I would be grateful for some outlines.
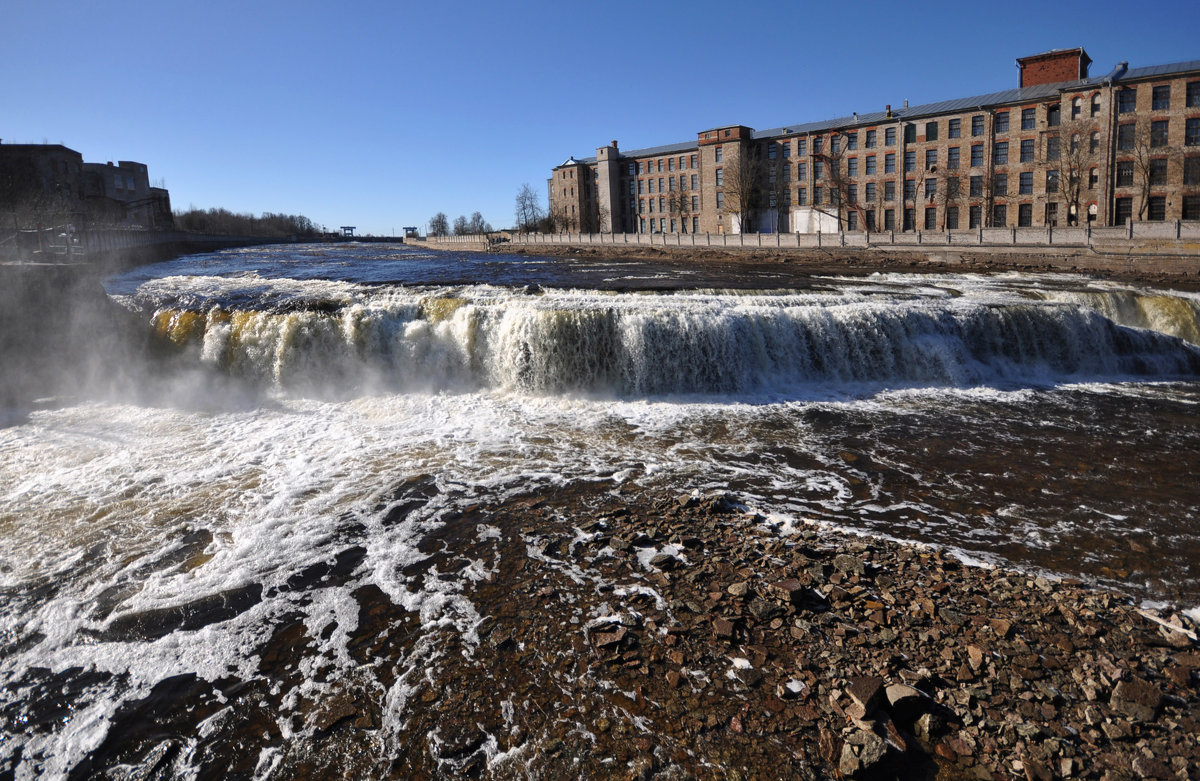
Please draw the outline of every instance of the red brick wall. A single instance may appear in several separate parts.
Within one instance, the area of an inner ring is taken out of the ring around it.
[[[1086,76],[1086,67],[1082,66],[1079,50],[1069,50],[1019,60],[1021,67],[1021,87],[1075,80]]]

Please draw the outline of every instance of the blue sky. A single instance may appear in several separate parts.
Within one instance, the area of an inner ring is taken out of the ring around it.
[[[63,143],[93,162],[126,159],[148,163],[152,181],[163,180],[175,208],[222,206],[238,212],[299,212],[330,228],[348,224],[384,236],[443,211],[452,218],[478,210],[496,227],[512,224],[514,194],[527,181],[543,196],[550,169],[572,155],[584,157],[616,138],[624,150],[686,140],[702,129],[736,122],[761,129],[881,109],[885,105],[946,99],[1016,87],[1015,57],[1082,44],[1094,60],[1092,75],[1107,73],[1120,59],[1139,66],[1200,59],[1200,3],[1168,0],[1147,7],[1126,2],[977,4],[730,2],[374,2],[231,2],[6,0],[0,19],[0,138],[6,143]]]

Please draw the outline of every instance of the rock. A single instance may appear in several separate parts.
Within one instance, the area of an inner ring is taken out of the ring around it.
[[[593,641],[598,648],[604,648],[619,645],[626,635],[628,631],[624,626],[617,625],[613,631],[607,632],[598,632],[592,635]]]
[[[797,605],[803,600],[804,588],[803,584],[798,580],[794,578],[790,578],[770,585],[769,589],[773,596],[786,602],[793,605]]]
[[[1119,682],[1114,690],[1110,700],[1111,704],[1121,712],[1135,719],[1142,721],[1154,721],[1163,703],[1163,694],[1156,686],[1136,677],[1129,680]]]
[[[748,608],[751,614],[760,621],[769,621],[782,615],[786,612],[778,604],[761,599],[755,599],[750,604]]]
[[[715,618],[712,623],[715,636],[720,639],[728,640],[733,638],[734,630],[734,625],[732,621],[724,618]]]
[[[865,774],[881,767],[885,760],[887,751],[887,745],[885,741],[873,732],[865,730],[858,730],[847,738],[843,745],[838,768],[844,775],[857,775],[861,773]]]
[[[861,575],[865,574],[865,564],[857,557],[845,554],[838,554],[833,560],[833,564],[834,568],[848,575]]]
[[[740,582],[729,585],[725,591],[732,596],[740,598],[746,596],[749,591],[749,584],[745,582]]]
[[[660,553],[651,558],[650,563],[651,566],[661,570],[668,571],[675,569],[680,564],[680,560],[668,553]]]
[[[928,710],[932,702],[924,693],[913,687],[903,684],[893,684],[886,687],[885,694],[892,717],[898,723],[905,726],[911,725],[915,720]]]
[[[882,703],[884,695],[884,682],[882,678],[874,676],[851,679],[846,692],[862,712],[859,718],[870,714]]]

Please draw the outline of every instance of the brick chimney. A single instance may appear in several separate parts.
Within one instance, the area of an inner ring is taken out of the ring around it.
[[[1023,87],[1071,81],[1087,78],[1091,60],[1081,46],[1073,49],[1055,50],[1017,59],[1016,63],[1020,71],[1019,78],[1019,87]]]

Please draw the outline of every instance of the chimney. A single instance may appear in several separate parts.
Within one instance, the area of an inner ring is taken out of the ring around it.
[[[614,139],[614,140],[611,141],[611,147],[616,148],[618,148],[618,141]]]
[[[857,112],[853,112],[853,120],[856,124],[858,121],[858,116]]]
[[[906,111],[909,107],[909,103],[908,99],[905,99],[904,104],[904,109],[906,109]]]
[[[892,118],[892,109],[890,104],[885,105],[885,114],[887,118]]]

